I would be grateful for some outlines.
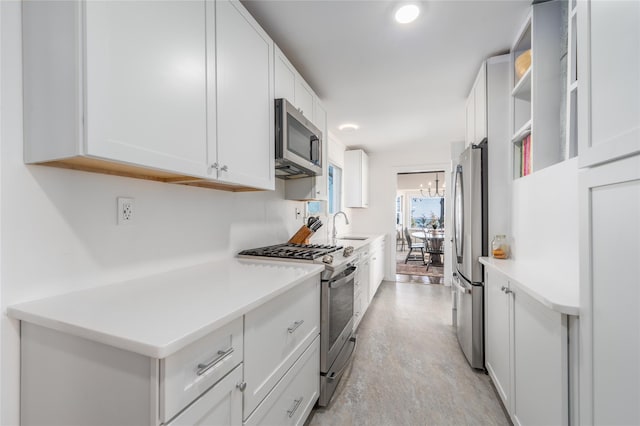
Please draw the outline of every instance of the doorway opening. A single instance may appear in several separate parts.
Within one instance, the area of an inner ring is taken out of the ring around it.
[[[445,199],[446,193],[445,174],[444,170],[439,170],[397,174],[396,213],[396,282],[413,282],[429,284],[444,284],[444,243],[445,227],[449,225],[445,220]]]

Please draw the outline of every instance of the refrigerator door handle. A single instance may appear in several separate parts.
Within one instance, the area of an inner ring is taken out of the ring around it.
[[[458,165],[456,169],[454,188],[454,232],[453,236],[455,243],[454,250],[455,248],[455,254],[457,258],[457,263],[463,263],[464,237],[464,198],[462,177],[463,169],[461,165]]]
[[[458,290],[459,291],[464,294],[469,294],[471,293],[471,289],[466,288],[466,287],[462,285],[461,286],[460,279],[454,279],[453,282],[455,286]]]

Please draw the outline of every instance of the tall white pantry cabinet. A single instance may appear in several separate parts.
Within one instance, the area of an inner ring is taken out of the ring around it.
[[[580,303],[581,307],[580,406],[580,424],[589,425],[622,424],[640,424],[640,309],[640,188],[640,1],[578,1],[578,70],[579,74],[578,135],[580,174]]]

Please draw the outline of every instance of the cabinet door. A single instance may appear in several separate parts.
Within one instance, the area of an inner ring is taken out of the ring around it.
[[[322,176],[316,177],[316,188],[315,198],[319,200],[327,200],[328,170],[328,151],[329,139],[327,125],[327,112],[319,101],[316,99],[314,111],[314,124],[322,131]]]
[[[302,113],[306,118],[313,122],[314,93],[308,84],[297,74],[295,85],[295,105]]]
[[[167,426],[189,426],[238,425],[242,425],[242,394],[237,386],[242,380],[242,365],[240,365],[198,399],[196,402],[170,422]]]
[[[466,109],[466,126],[465,141],[465,145],[468,146],[474,142],[475,132],[475,91],[472,89],[467,100]]]
[[[291,104],[295,105],[295,87],[296,71],[286,58],[281,50],[276,46],[274,48],[275,53],[274,76],[274,96],[276,99],[283,98],[287,99]]]
[[[640,424],[640,411],[637,404],[640,399],[640,312],[640,287],[638,283],[640,272],[640,156],[636,156],[590,169],[580,176],[580,233],[581,237],[580,270],[580,298],[580,341],[582,350],[580,354],[580,424]]]
[[[487,370],[507,410],[512,413],[511,374],[511,327],[511,298],[502,288],[509,289],[509,282],[505,276],[493,270],[486,270],[485,274],[486,292],[485,300],[486,328],[485,361]]]
[[[578,99],[579,129],[579,162],[582,167],[601,163],[613,159],[640,152],[640,69],[640,1],[578,1],[578,8],[578,82],[580,95]]]
[[[124,2],[84,2],[85,16],[86,45],[84,50],[86,70],[85,83],[86,114],[84,118],[86,129],[86,154],[176,172],[205,177],[207,165],[205,45],[205,1],[168,1],[159,2],[138,1]]]
[[[486,62],[483,62],[475,82],[474,89],[474,95],[475,111],[474,116],[475,120],[474,139],[474,143],[480,143],[483,139],[487,137],[487,87],[486,66]]]
[[[547,308],[522,291],[514,290],[514,384],[514,410],[512,415],[515,424],[526,425],[568,425],[568,356],[567,323],[566,316]]]
[[[217,155],[217,162],[219,166],[218,180],[265,189],[275,189],[273,79],[273,42],[238,1],[216,1],[215,55],[216,59],[216,98],[210,97],[210,103],[216,101]],[[213,46],[208,43],[209,55],[213,55]]]

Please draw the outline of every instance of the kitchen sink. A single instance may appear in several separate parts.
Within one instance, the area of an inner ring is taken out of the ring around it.
[[[341,236],[343,237],[339,237],[336,239],[343,240],[347,240],[362,241],[368,239],[368,237],[354,236]]]

